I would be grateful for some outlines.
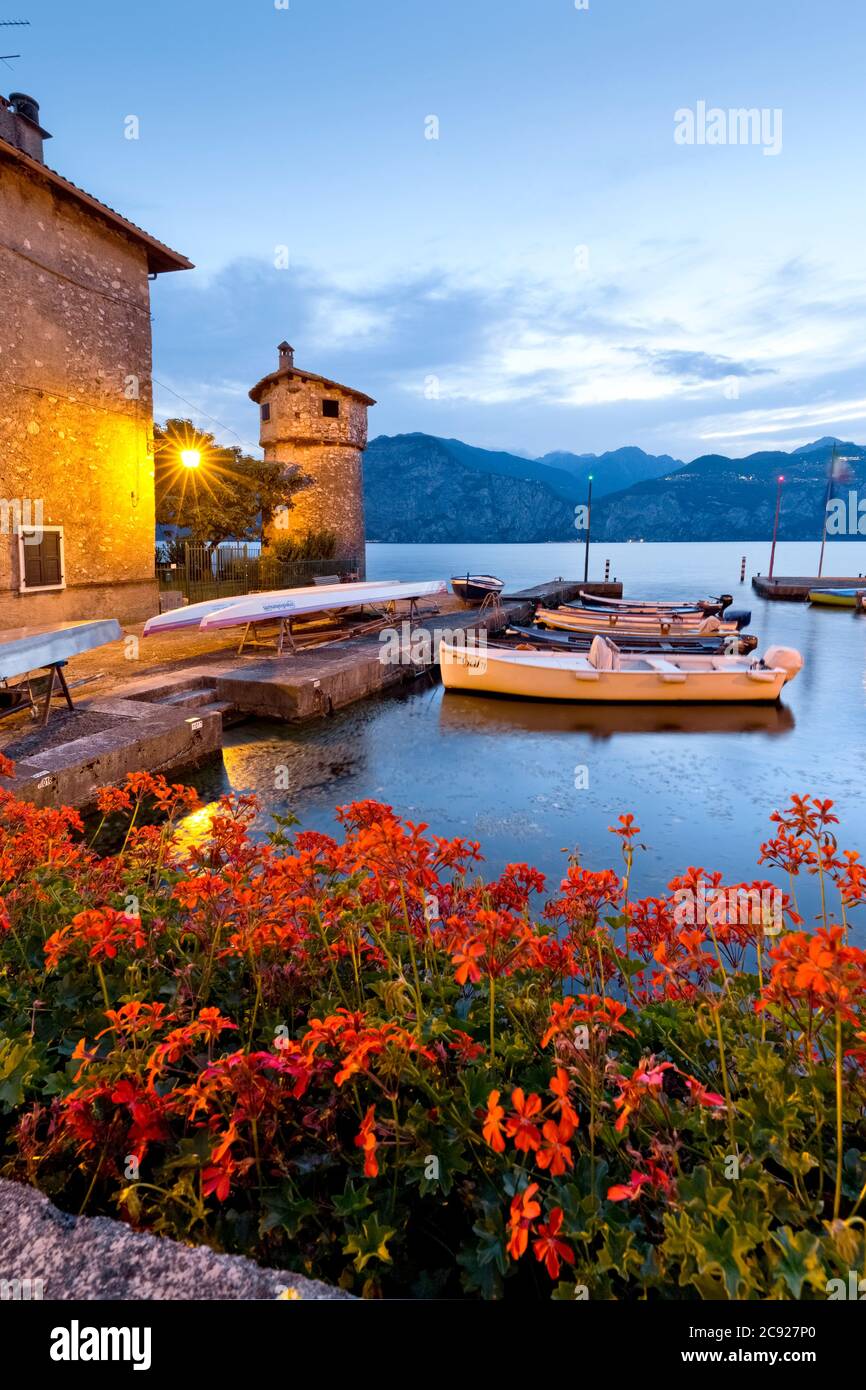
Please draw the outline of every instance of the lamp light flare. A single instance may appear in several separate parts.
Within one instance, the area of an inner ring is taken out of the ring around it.
[[[201,463],[201,452],[196,449],[183,449],[180,454],[181,461],[184,467],[188,469],[194,469],[199,467]]]

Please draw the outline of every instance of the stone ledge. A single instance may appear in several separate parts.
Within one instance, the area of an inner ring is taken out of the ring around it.
[[[9,1298],[8,1281],[31,1281],[24,1289],[33,1290],[35,1280],[41,1280],[44,1300],[211,1301],[271,1301],[287,1288],[304,1301],[355,1300],[352,1294],[291,1272],[265,1268],[244,1257],[219,1254],[204,1246],[190,1247],[167,1238],[137,1232],[123,1223],[106,1217],[76,1217],[58,1210],[42,1193],[26,1185],[0,1179],[0,1298]]]

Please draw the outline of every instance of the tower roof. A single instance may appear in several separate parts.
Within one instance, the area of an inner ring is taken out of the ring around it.
[[[364,393],[315,373],[308,372],[291,365],[264,376],[249,392],[250,397],[257,405],[266,391],[280,381],[295,378],[301,381],[315,383],[347,394],[368,406],[376,405],[376,401]]]

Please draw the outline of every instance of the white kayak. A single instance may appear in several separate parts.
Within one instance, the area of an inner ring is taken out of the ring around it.
[[[201,630],[206,632],[270,621],[277,621],[320,612],[330,612],[362,606],[389,604],[447,593],[445,580],[436,581],[364,583],[306,587],[272,593],[252,594],[205,616],[200,623]]]
[[[402,588],[401,581],[361,581],[349,584],[314,585],[291,589],[269,591],[247,597],[258,601],[290,598],[295,595],[314,595],[327,598],[327,602],[318,604],[318,608],[324,609],[348,605],[334,603],[331,595],[341,598],[355,596],[351,606],[355,606],[368,600],[372,591]],[[142,636],[200,627],[204,619],[211,615],[236,606],[245,601],[245,596],[238,594],[204,601],[154,616],[146,621]]]
[[[61,623],[50,626],[32,626],[0,631],[0,679],[6,680],[65,661],[71,657],[122,638],[123,632],[117,620],[113,619]]]
[[[794,678],[803,665],[801,654],[792,648],[770,647],[762,660],[741,656],[624,654],[604,636],[596,636],[588,654],[474,646],[464,647],[441,640],[439,651],[441,677],[446,689],[501,694],[515,697],[580,702],[687,703],[691,702],[762,703],[777,701],[785,683]]]

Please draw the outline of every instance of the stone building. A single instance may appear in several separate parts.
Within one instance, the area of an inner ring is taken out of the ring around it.
[[[337,557],[352,564],[362,580],[365,572],[365,538],[362,457],[367,441],[367,409],[377,402],[365,394],[294,366],[294,349],[286,342],[279,344],[279,369],[263,378],[248,394],[260,408],[260,441],[266,459],[297,466],[311,483],[293,495],[288,512],[279,514],[264,525],[266,540],[279,536],[300,537],[312,532],[331,531],[337,534]]]
[[[150,280],[160,273],[192,268],[189,261],[45,165],[38,104],[18,92],[0,103],[0,629],[105,615],[134,620],[155,611]]]

